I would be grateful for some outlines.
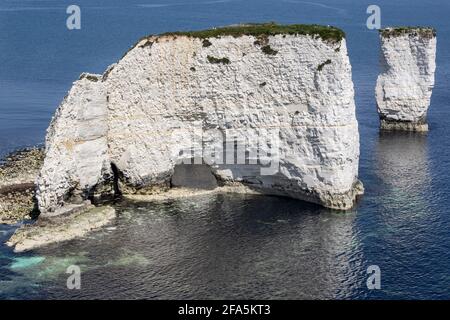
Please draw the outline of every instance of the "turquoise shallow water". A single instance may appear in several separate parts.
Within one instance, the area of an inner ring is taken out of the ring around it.
[[[450,299],[450,216],[449,112],[450,48],[448,13],[450,8],[448,1],[377,1],[382,9],[383,25],[434,25],[438,30],[438,49],[436,83],[429,114],[430,131],[427,135],[407,134],[379,134],[374,97],[374,89],[378,68],[378,34],[365,28],[366,10],[371,1],[330,0],[316,1],[137,1],[78,1],[82,10],[82,30],[70,33],[65,27],[67,1],[16,1],[4,0],[0,7],[0,42],[0,154],[25,146],[42,143],[46,127],[56,107],[79,74],[84,71],[101,73],[108,65],[116,61],[137,39],[146,34],[174,30],[200,29],[240,22],[274,20],[283,23],[319,23],[339,26],[346,31],[355,88],[361,139],[360,177],[367,191],[353,211],[340,214],[295,200],[272,197],[232,195],[203,196],[183,201],[168,201],[156,203],[117,203],[119,217],[112,226],[82,239],[20,255],[14,254],[5,245],[0,246],[0,298],[349,298]],[[82,290],[66,290],[66,268],[73,263],[82,269]],[[365,286],[367,266],[375,264],[381,267],[382,290],[371,291]],[[2,243],[14,232],[14,226],[0,226],[0,239]]]

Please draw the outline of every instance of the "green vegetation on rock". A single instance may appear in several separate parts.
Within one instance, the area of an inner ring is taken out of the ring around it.
[[[87,73],[83,73],[80,77],[79,79],[81,80],[85,78],[90,81],[95,82],[99,81],[100,80],[100,76]]]
[[[280,25],[274,22],[267,23],[251,23],[239,24],[205,30],[193,31],[186,31],[168,32],[157,35],[150,35],[143,37],[122,56],[122,58],[126,56],[130,50],[138,46],[144,48],[148,46],[152,46],[154,42],[158,42],[160,37],[171,36],[175,38],[178,36],[184,36],[202,39],[202,43],[203,47],[208,47],[213,44],[207,39],[214,38],[219,38],[223,36],[232,36],[236,38],[242,36],[253,36],[257,38],[255,45],[265,46],[268,42],[267,36],[282,35],[309,35],[316,38],[319,38],[328,43],[336,43],[345,38],[345,33],[340,29],[332,26],[328,26],[313,24],[302,24]],[[103,80],[107,77],[110,70],[104,74]]]
[[[333,62],[329,59],[319,65],[317,68],[318,71],[321,71],[325,65],[330,64]]]
[[[403,26],[399,27],[390,27],[382,29],[379,30],[380,34],[383,35],[381,36],[387,38],[394,37],[398,37],[404,35],[419,35],[426,38],[431,38],[436,36],[436,31],[434,28],[428,27],[422,27],[406,26]]]
[[[230,60],[229,59],[225,57],[221,58],[216,58],[208,55],[207,58],[210,63],[215,64],[230,64]]]
[[[212,45],[212,44],[208,39],[204,39],[202,43],[203,45],[203,47],[208,47]]]
[[[278,51],[271,48],[270,45],[267,45],[261,48],[262,52],[268,55],[275,55],[279,52]]]
[[[345,33],[339,29],[331,26],[298,24],[286,25],[281,25],[274,23],[266,23],[256,24],[248,23],[246,24],[234,25],[206,30],[198,31],[186,31],[170,32],[162,34],[161,36],[169,35],[178,36],[186,36],[204,39],[225,36],[239,37],[245,35],[249,35],[257,37],[263,35],[276,35],[280,34],[297,35],[307,35],[316,36],[326,41],[338,42],[345,38]]]

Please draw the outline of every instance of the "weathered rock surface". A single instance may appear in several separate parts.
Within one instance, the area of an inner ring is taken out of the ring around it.
[[[212,172],[221,185],[241,183],[261,192],[289,196],[317,203],[331,208],[346,209],[352,207],[356,196],[362,193],[362,185],[358,180],[359,138],[350,65],[345,41],[340,30],[331,27],[303,26],[250,25],[193,33],[180,33],[146,37],[137,43],[119,62],[108,69],[103,76],[84,75],[76,82],[56,113],[48,132],[44,167],[38,180],[37,196],[42,216],[58,214],[61,207],[68,203],[76,203],[113,190],[128,194],[147,194],[170,188],[175,166],[182,160],[205,158],[205,150],[215,150],[218,155],[224,143],[243,141],[242,157],[245,161],[223,164],[219,161],[208,161]],[[267,164],[261,160],[276,159]]]
[[[117,216],[114,208],[108,206],[98,207],[89,206],[77,211],[71,211],[70,214],[62,214],[51,219],[47,219],[40,217],[36,223],[21,226],[6,243],[8,246],[13,247],[15,252],[22,252],[46,246],[53,243],[57,243],[82,237],[94,230],[98,229],[112,221]]]
[[[388,130],[427,131],[428,127],[426,120],[427,111],[429,106],[435,79],[436,37],[435,29],[427,28],[388,28],[380,31],[381,45],[381,73],[378,78],[376,88],[376,99],[381,122],[381,128]]]
[[[111,180],[111,167],[108,154],[107,139],[108,126],[107,117],[105,88],[100,76],[83,73],[79,80],[75,83],[57,111],[47,132],[44,164],[38,179],[37,197],[40,209],[50,216],[55,212],[50,210],[54,208],[56,204],[69,203],[80,203],[89,198],[93,197],[96,193],[111,192],[107,187],[103,190],[104,182]]]
[[[19,151],[7,156],[5,161],[0,166],[0,224],[12,224],[25,219],[29,218],[36,208],[35,193],[35,182],[43,163],[44,157],[44,153],[43,149],[35,148]]]

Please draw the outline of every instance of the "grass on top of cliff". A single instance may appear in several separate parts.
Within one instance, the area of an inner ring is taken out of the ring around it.
[[[434,28],[430,27],[408,26],[400,26],[398,27],[391,27],[380,29],[379,31],[383,37],[387,38],[392,37],[398,37],[404,35],[419,35],[423,37],[428,38],[436,37],[436,31]]]
[[[285,34],[292,35],[308,35],[317,36],[326,41],[338,42],[345,38],[345,33],[341,30],[335,27],[311,24],[313,25],[300,24],[282,25],[274,23],[268,23],[256,24],[248,23],[246,24],[234,25],[206,30],[196,31],[187,31],[169,32],[160,35],[162,36],[169,35],[178,36],[186,36],[204,39],[225,36],[239,37],[245,35],[256,36]]]

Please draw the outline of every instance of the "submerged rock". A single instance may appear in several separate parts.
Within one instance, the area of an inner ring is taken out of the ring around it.
[[[26,269],[32,267],[41,263],[45,260],[45,257],[41,257],[37,256],[39,257],[18,257],[14,258],[14,262],[11,264],[10,268],[14,270],[17,269]]]
[[[350,66],[344,33],[334,27],[295,25],[258,24],[228,27],[196,32],[180,32],[142,38],[117,64],[110,67],[102,76],[85,74],[76,82],[54,116],[46,138],[46,159],[38,181],[37,197],[42,217],[58,215],[65,205],[112,194],[149,194],[169,190],[171,182],[186,184],[178,175],[172,180],[176,165],[191,159],[197,164],[206,162],[219,185],[245,184],[259,192],[293,197],[337,209],[351,209],[357,195],[363,193],[362,184],[358,181],[359,139]],[[226,154],[222,161],[205,157],[205,152],[212,149],[214,156],[224,155],[223,146],[241,143],[245,146]]]
[[[110,223],[116,216],[115,209],[109,206],[99,207],[87,206],[83,210],[73,211],[69,213],[60,215],[51,219],[39,218],[37,222],[33,224],[29,224],[21,226],[6,243],[8,246],[13,247],[15,252],[23,252],[45,246],[53,243],[57,243],[70,240],[84,236],[90,232]]]
[[[37,148],[32,148],[18,151],[7,156],[4,162],[0,164],[0,224],[12,224],[31,217],[35,212],[36,207],[35,192],[35,182],[43,163],[44,157],[44,153],[43,149]]]
[[[381,73],[378,78],[376,88],[376,98],[381,124],[381,129],[390,130],[419,131],[428,131],[428,125],[426,121],[427,111],[429,106],[435,79],[436,37],[435,30],[430,28],[387,28],[380,31],[381,45]]]

